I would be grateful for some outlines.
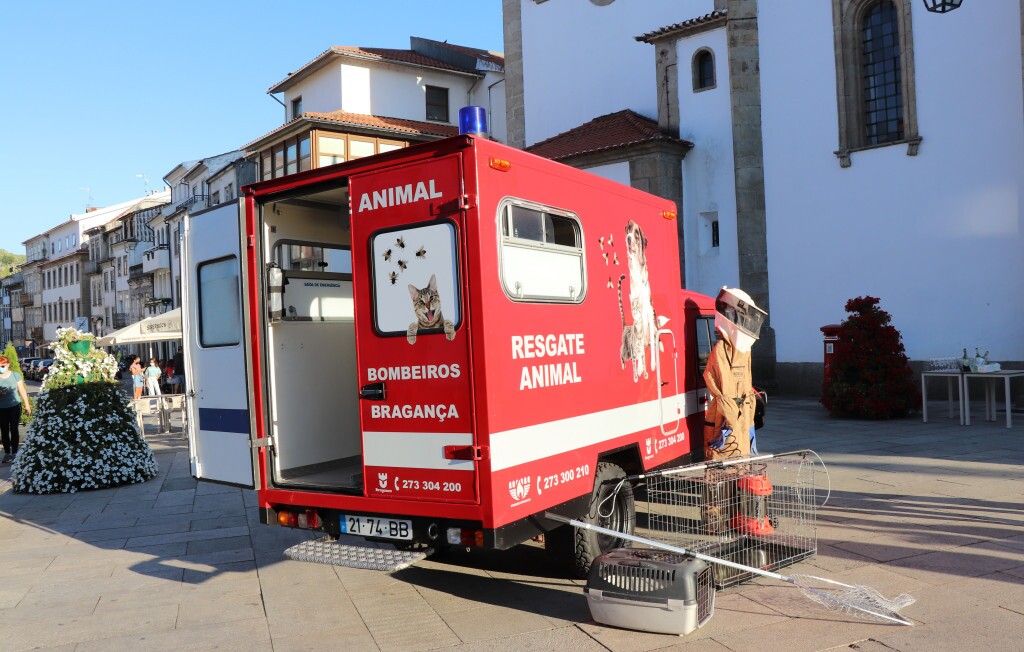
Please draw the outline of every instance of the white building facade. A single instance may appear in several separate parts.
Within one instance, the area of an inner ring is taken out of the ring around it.
[[[739,285],[769,307],[771,328],[758,346],[782,387],[809,394],[821,386],[822,325],[843,321],[846,300],[865,295],[880,297],[913,360],[950,357],[977,346],[1011,368],[1024,362],[1024,342],[1015,337],[1024,318],[1024,158],[1023,1],[988,3],[966,0],[958,11],[935,15],[913,0],[794,0],[790,2],[731,0],[563,2],[505,0],[509,103],[523,102],[520,119],[510,110],[510,142],[527,147],[610,112],[628,108],[655,121],[665,133],[693,144],[681,162],[681,236],[686,287],[712,295],[723,285]],[[623,167],[607,162],[588,169],[622,181]],[[890,62],[865,74],[866,49]],[[582,57],[579,43],[591,44]]]

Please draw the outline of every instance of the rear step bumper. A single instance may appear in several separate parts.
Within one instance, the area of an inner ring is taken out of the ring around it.
[[[329,535],[295,545],[283,551],[286,557],[295,560],[372,570],[397,571],[424,559],[433,553],[432,549],[413,551],[398,550],[391,544],[370,542],[351,536],[352,542],[332,539]]]

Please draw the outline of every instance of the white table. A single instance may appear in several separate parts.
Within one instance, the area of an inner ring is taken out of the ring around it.
[[[926,371],[921,373],[922,399],[922,408],[923,422],[928,422],[927,378],[940,378],[945,377],[947,380],[948,418],[953,418],[953,398],[954,378],[957,392],[958,408],[961,426],[965,424],[965,393],[962,381],[963,372],[953,370],[946,371]]]
[[[973,378],[984,378],[988,380],[985,384],[986,421],[996,421],[996,410],[995,384],[996,379],[1002,379],[1004,384],[1004,393],[1006,420],[1006,428],[1012,428],[1010,390],[1012,378],[1024,378],[1024,370],[1003,370],[994,372],[982,373],[963,373],[963,386],[961,395],[968,398],[964,402],[966,408],[964,412],[966,425],[970,424],[969,380]]]

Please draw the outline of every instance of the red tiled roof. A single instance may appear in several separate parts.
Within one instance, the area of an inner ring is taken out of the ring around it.
[[[476,73],[475,70],[455,66],[443,61],[417,53],[411,50],[382,48],[365,48],[353,46],[332,46],[332,50],[340,54],[348,53],[375,58],[387,61],[392,61],[465,73]]]
[[[727,10],[716,10],[704,15],[690,19],[671,25],[634,37],[636,41],[645,42],[651,42],[653,39],[669,35],[674,32],[682,31],[721,19],[724,19],[727,14]]]
[[[560,160],[573,156],[618,148],[650,141],[661,141],[688,144],[684,141],[666,135],[660,131],[655,121],[627,109],[596,118],[582,125],[525,148],[528,152],[554,160]]]
[[[309,112],[301,116],[311,119],[326,120],[340,123],[406,133],[440,136],[444,137],[458,135],[458,128],[453,126],[421,121],[412,120],[382,116],[359,114],[342,111],[335,111],[327,113]]]
[[[252,145],[266,140],[275,134],[293,127],[300,121],[325,121],[360,128],[366,128],[400,134],[418,135],[444,137],[458,135],[458,127],[447,125],[406,119],[353,113],[342,111],[326,112],[307,112],[272,131],[246,144],[243,149],[249,149]]]

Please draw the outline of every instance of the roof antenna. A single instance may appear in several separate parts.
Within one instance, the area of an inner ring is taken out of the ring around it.
[[[144,185],[145,195],[147,196],[150,194],[148,186],[149,180],[147,176],[143,172],[135,175],[136,178],[142,178]]]
[[[85,206],[86,209],[92,208],[93,204],[93,196],[91,187],[81,187],[79,189],[88,193],[88,198],[87,202]]]

